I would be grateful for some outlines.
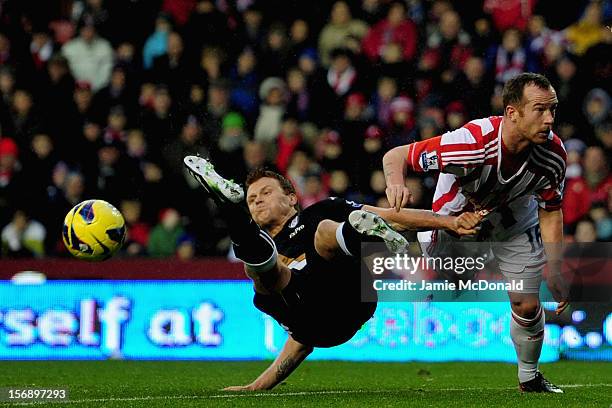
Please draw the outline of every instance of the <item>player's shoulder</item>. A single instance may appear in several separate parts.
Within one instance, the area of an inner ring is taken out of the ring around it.
[[[441,140],[441,145],[463,145],[462,148],[466,148],[466,145],[471,145],[475,148],[479,149],[483,147],[489,147],[497,143],[497,137],[502,117],[490,117],[472,120],[456,130],[443,134]]]
[[[551,131],[548,140],[542,145],[540,145],[541,149],[552,153],[562,158],[564,162],[567,160],[567,154],[563,142],[560,137]]]
[[[492,140],[497,140],[499,129],[501,125],[502,120],[502,116],[492,116],[486,118],[476,119],[469,122],[463,126],[466,129],[477,139],[484,140],[482,141],[488,142]]]

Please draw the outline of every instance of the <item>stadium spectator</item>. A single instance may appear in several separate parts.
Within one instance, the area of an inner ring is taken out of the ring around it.
[[[210,0],[198,0],[193,11],[189,16],[188,20],[183,28],[184,36],[190,40],[186,44],[188,54],[195,59],[204,46],[222,46],[226,44],[228,37],[231,33],[228,27],[228,19],[217,7],[214,1]]]
[[[242,15],[242,19],[239,33],[239,43],[247,46],[255,50],[258,52],[263,42],[264,34],[265,32],[263,26],[263,16],[262,12],[256,3],[249,5]]]
[[[169,13],[179,26],[184,25],[188,20],[190,14],[194,9],[196,4],[196,0],[163,0],[162,7],[162,11]]]
[[[318,50],[322,65],[327,68],[331,62],[331,53],[334,49],[348,46],[353,52],[357,52],[360,46],[360,42],[366,34],[368,30],[368,26],[363,21],[353,18],[348,4],[344,1],[338,1],[333,4],[330,14],[329,21],[322,29],[318,39]]]
[[[487,75],[484,60],[479,57],[470,57],[466,62],[462,71],[457,75],[452,86],[452,91],[449,96],[452,95],[455,100],[461,100],[467,109],[469,117],[482,117],[487,116],[490,112],[489,104],[474,104],[472,101],[489,99],[494,85]]]
[[[576,231],[574,235],[575,242],[580,243],[591,243],[596,242],[597,238],[597,231],[594,223],[590,218],[586,218],[579,220],[576,226]]]
[[[47,253],[58,255],[67,253],[62,240],[61,236],[64,218],[70,209],[85,199],[85,178],[81,173],[75,172],[71,172],[64,162],[60,162],[55,167],[53,171],[53,185],[48,188],[48,195],[46,211],[38,217],[47,230],[47,238],[45,244]]]
[[[107,127],[103,130],[102,135],[102,141],[105,143],[111,143],[114,141],[125,142],[126,138],[126,134],[125,127],[126,129],[127,119],[124,110],[122,106],[115,106],[110,109],[106,123],[107,123]]]
[[[169,33],[172,31],[172,26],[170,18],[167,14],[161,13],[156,19],[154,32],[147,38],[143,48],[143,66],[145,70],[152,69],[155,58],[162,56],[167,52],[168,40]]]
[[[255,127],[254,136],[255,140],[262,142],[271,147],[279,134],[283,115],[286,111],[286,105],[288,96],[285,82],[279,78],[271,77],[265,79],[261,84],[259,90],[259,97],[262,102]],[[272,149],[268,148],[268,157],[272,157]]]
[[[245,131],[246,124],[242,115],[236,112],[230,112],[224,116],[222,124],[222,132],[217,146],[218,150],[217,157],[221,160],[220,167],[231,177],[237,179],[246,176],[246,172],[244,168],[243,157],[244,146],[250,139],[250,135]]]
[[[328,194],[321,180],[321,174],[317,173],[310,173],[306,175],[304,182],[304,188],[300,195],[299,200],[301,208],[306,208],[318,202],[328,198]]]
[[[10,138],[4,137],[0,139],[0,226],[6,225],[10,219],[11,210],[15,209],[24,203],[18,201],[22,194],[27,192],[24,182],[25,182],[18,160],[19,154],[19,150],[17,144]]]
[[[58,150],[61,154],[65,154],[71,149],[65,137],[66,129],[75,126],[67,123],[65,109],[73,105],[73,95],[75,87],[75,82],[70,72],[66,58],[59,54],[55,54],[48,62],[46,68],[47,73],[43,75],[40,95],[38,99],[40,102],[43,123],[46,123],[47,130],[57,143]]]
[[[467,60],[472,54],[470,35],[462,29],[462,23],[459,14],[452,10],[448,10],[440,16],[439,28],[429,35],[427,42],[428,52],[436,62],[432,68],[441,73],[445,82],[450,82],[464,66]]]
[[[525,29],[527,23],[533,12],[536,1],[531,0],[527,1],[519,0],[484,0],[483,9],[487,14],[490,14],[495,26],[499,32],[503,32],[511,28],[516,28],[520,30]]]
[[[23,210],[17,210],[14,214],[11,222],[4,227],[0,232],[2,256],[10,258],[32,258],[30,257],[40,258],[45,255],[44,244],[46,233],[45,227],[39,222],[30,218]]]
[[[188,154],[199,154],[205,157],[209,155],[209,150],[204,146],[202,138],[203,137],[202,126],[198,119],[194,115],[189,115],[182,124],[181,131],[178,137],[167,145],[165,147],[163,151],[163,156],[165,160],[165,166],[170,170],[169,174],[175,179],[177,179],[184,183],[184,173],[181,158]]]
[[[149,91],[146,89],[154,89],[152,93],[152,109],[143,109],[140,120],[140,126],[144,133],[151,152],[154,154],[162,151],[162,147],[170,141],[176,132],[175,127],[175,123],[172,108],[172,99],[166,87],[162,86],[151,88],[144,84],[141,93],[141,100],[145,95],[142,94]]]
[[[409,98],[405,96],[398,96],[391,101],[390,110],[391,115],[390,122],[385,130],[387,135],[385,143],[386,147],[390,148],[412,142],[414,138],[413,132],[415,128],[414,105],[413,101]]]
[[[89,182],[88,188],[99,195],[107,198],[109,202],[120,202],[121,199],[130,196],[142,184],[143,176],[136,164],[127,158],[124,153],[125,145],[122,141],[116,140],[112,140],[107,142],[103,142],[98,151],[98,158],[96,167],[90,169],[90,172],[86,175]]]
[[[76,0],[72,6],[72,16],[73,21],[79,21],[85,18],[90,18],[96,26],[99,33],[106,38],[112,38],[112,26],[110,23],[111,16],[109,12],[105,7],[104,0]]]
[[[24,152],[24,157],[23,161],[29,164],[23,168],[23,175],[29,190],[27,194],[33,202],[41,203],[46,201],[48,187],[52,185],[52,178],[53,170],[59,161],[58,153],[55,150],[53,142],[48,134],[40,133],[33,136],[30,144]],[[37,217],[46,210],[43,207],[36,210],[32,207],[30,215]]]
[[[36,112],[34,102],[31,93],[23,89],[16,89],[13,95],[11,114],[12,123],[10,125],[12,133],[7,132],[7,135],[12,135],[20,148],[24,150],[28,148],[32,135],[42,129],[41,116]]]
[[[331,51],[331,63],[329,68],[325,74],[325,81],[323,85],[313,90],[315,94],[314,98],[318,100],[325,100],[329,102],[324,106],[316,104],[315,123],[328,125],[334,122],[338,118],[343,116],[343,110],[347,98],[351,93],[364,91],[364,80],[359,73],[354,61],[355,57],[351,51],[345,48],[338,48]]]
[[[191,77],[188,62],[184,52],[184,47],[183,40],[180,34],[176,32],[169,32],[167,39],[167,48],[165,54],[157,57],[153,60],[153,65],[151,71],[151,75],[154,82],[167,86],[172,97],[176,99],[182,97],[186,94],[188,87],[188,82]]]
[[[500,44],[491,48],[488,55],[488,70],[493,73],[497,86],[501,86],[507,81],[522,72],[528,70],[527,52],[522,45],[521,32],[514,28],[510,28],[503,33],[502,40]]]
[[[258,70],[263,77],[283,77],[290,64],[290,55],[289,40],[287,36],[285,27],[281,24],[275,22],[268,30],[265,41],[261,49],[258,61]]]
[[[3,115],[5,115],[1,118],[5,121],[7,120],[6,113],[9,112],[9,108],[11,104],[15,90],[15,86],[16,82],[13,70],[7,65],[0,67],[0,92],[1,100],[3,105]],[[6,124],[2,125],[6,127]]]
[[[196,241],[194,237],[186,233],[178,238],[176,254],[177,259],[181,261],[187,261],[193,259],[195,255],[196,251]]]
[[[159,213],[159,222],[151,231],[147,245],[147,251],[150,256],[156,258],[167,258],[175,255],[179,244],[178,240],[184,233],[184,229],[181,223],[180,215],[176,209],[172,208],[166,208]]]
[[[607,160],[603,150],[599,147],[590,147],[585,151],[582,164],[584,169],[582,175],[568,180],[565,189],[565,198],[563,202],[564,222],[566,226],[572,226],[578,221],[588,214],[593,205],[597,203],[607,203],[609,199],[610,190],[612,190],[612,176],[609,171]]]
[[[258,168],[263,168],[276,169],[273,163],[269,161],[267,161],[264,147],[262,143],[255,141],[249,141],[244,144],[243,158],[245,165],[245,169],[247,173],[254,170]]]
[[[391,119],[391,113],[390,106],[393,99],[397,95],[398,89],[396,80],[389,77],[383,77],[378,80],[375,96],[373,97],[372,106],[377,123],[382,126],[389,126]]]
[[[256,70],[257,62],[257,57],[251,48],[247,47],[240,52],[237,58],[236,62],[230,71],[231,91],[230,96],[231,104],[234,105],[246,115],[250,122],[254,122],[256,117],[258,105],[257,93],[259,82],[259,76]]]
[[[203,127],[203,132],[210,144],[213,145],[218,142],[222,131],[222,122],[225,115],[231,111],[232,107],[230,103],[229,85],[226,80],[219,80],[211,83],[208,89],[207,96],[207,102],[205,110],[200,113],[199,120]]]
[[[30,54],[34,68],[38,71],[44,70],[48,60],[50,59],[55,51],[55,46],[50,34],[47,30],[37,29],[32,31],[32,39],[30,45]]]
[[[208,89],[210,82],[218,81],[222,79],[222,65],[224,64],[225,56],[224,52],[220,48],[208,46],[202,49],[199,56],[199,65],[192,71],[190,82],[198,84],[204,89]]]
[[[310,27],[306,20],[299,18],[294,20],[290,27],[289,34],[289,60],[290,66],[296,65],[300,55],[307,49],[309,49],[314,45],[311,38]]]
[[[387,46],[391,43],[396,43],[400,44],[405,61],[411,61],[416,55],[418,39],[416,25],[406,16],[406,6],[404,2],[398,1],[394,1],[390,3],[387,15],[385,19],[372,26],[364,38],[362,45],[364,54],[372,61],[377,61],[384,53]]]
[[[97,35],[95,24],[91,18],[87,17],[80,24],[79,33],[79,37],[72,40],[65,44],[62,48],[62,53],[67,59],[72,73],[76,80],[88,82],[94,92],[99,90],[108,85],[111,76],[114,52],[109,42],[105,39]]]
[[[604,24],[602,23],[603,15],[602,5],[596,1],[591,1],[586,7],[583,15],[580,20],[567,28],[566,33],[567,38],[570,44],[570,50],[579,55],[583,55],[589,48],[602,40]]]
[[[136,199],[128,199],[121,201],[120,210],[125,220],[127,233],[123,250],[128,256],[142,256],[146,255],[146,248],[149,240],[150,226],[141,219],[142,207],[142,202]]]
[[[123,65],[116,65],[112,71],[111,78],[108,86],[104,87],[95,94],[92,102],[95,112],[99,117],[104,118],[109,114],[112,107],[121,106],[126,117],[127,123],[131,124],[135,122],[136,110],[136,106],[135,102],[136,98],[132,85],[128,80],[127,72]]]
[[[289,94],[289,100],[287,108],[288,112],[296,116],[299,121],[306,121],[312,117],[313,106],[314,102],[310,90],[308,86],[306,77],[303,71],[296,67],[289,69],[287,76],[287,83]]]

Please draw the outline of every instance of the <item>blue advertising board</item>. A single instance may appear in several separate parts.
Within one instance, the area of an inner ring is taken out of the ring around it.
[[[0,284],[0,359],[209,359],[213,360],[272,359],[283,345],[286,335],[279,325],[252,305],[253,288],[250,283],[242,281],[52,281],[38,285],[16,285],[6,281]],[[375,316],[348,342],[338,347],[315,350],[310,359],[336,359],[360,361],[447,361],[452,360],[515,361],[515,353],[509,335],[509,305],[505,303],[401,303],[379,303]],[[562,334],[558,326],[548,324],[541,362],[554,361],[559,358],[559,344]],[[612,343],[609,332],[603,342]]]

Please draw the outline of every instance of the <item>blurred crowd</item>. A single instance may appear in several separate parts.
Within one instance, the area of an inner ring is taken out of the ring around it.
[[[545,74],[554,85],[560,102],[554,131],[563,139],[569,155],[563,207],[566,237],[580,242],[607,241],[612,237],[612,178],[609,171],[612,137],[610,86],[612,82],[612,1],[573,1],[560,4],[551,0],[485,0],[475,1],[423,0],[388,1],[384,0],[329,1],[253,0],[0,0],[0,225],[3,257],[64,256],[60,230],[67,210],[84,199],[101,198],[115,204],[125,216],[129,232],[123,256],[179,257],[226,255],[229,244],[225,227],[212,203],[182,167],[182,157],[190,153],[212,158],[220,173],[241,182],[250,170],[265,165],[287,175],[296,186],[302,207],[332,195],[386,207],[381,157],[391,147],[436,136],[477,118],[503,114],[501,91],[504,81],[525,70]],[[414,175],[408,178],[415,208],[430,208],[436,175]]]

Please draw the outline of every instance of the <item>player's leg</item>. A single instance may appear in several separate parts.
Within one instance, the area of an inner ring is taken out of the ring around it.
[[[511,307],[510,332],[517,356],[518,366],[518,375],[519,383],[526,383],[536,378],[538,371],[538,363],[543,343],[545,322],[544,314],[537,293],[523,293],[509,292]]]
[[[361,251],[361,244],[364,235],[377,237],[385,242],[390,251],[397,253],[402,253],[407,250],[409,243],[403,236],[395,231],[380,217],[373,213],[360,210],[352,212],[346,221],[341,223],[330,220],[323,220],[318,224],[315,236],[315,248],[318,254],[325,259],[329,260],[338,254],[344,254],[350,256],[358,256]]]
[[[341,223],[339,223],[328,219],[324,219],[318,224],[314,239],[314,245],[317,252],[321,257],[327,260],[331,260],[341,249],[340,245],[336,236],[336,232]]]
[[[524,392],[544,392],[563,393],[561,389],[547,381],[538,370],[538,364],[544,339],[545,317],[543,309],[539,299],[539,290],[542,280],[543,264],[545,260],[543,248],[532,245],[528,234],[522,234],[506,242],[494,245],[493,250],[501,271],[507,281],[522,284],[522,291],[508,292],[511,304],[510,334],[517,354],[519,387]],[[536,231],[530,231],[532,235]]]
[[[247,275],[253,280],[258,291],[281,291],[286,285],[290,276],[290,271],[278,261],[276,247],[272,238],[254,222],[244,204],[244,192],[241,186],[231,180],[226,180],[215,171],[213,165],[208,160],[195,156],[187,156],[184,160],[185,166],[194,177],[210,195],[218,206],[221,216],[227,224],[235,255],[244,262]]]

